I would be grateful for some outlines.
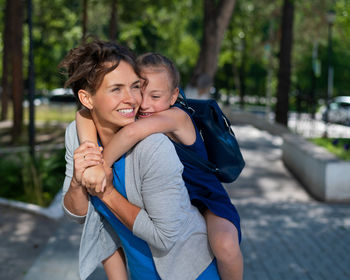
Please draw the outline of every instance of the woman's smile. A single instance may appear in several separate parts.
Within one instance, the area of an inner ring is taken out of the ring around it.
[[[130,118],[134,118],[136,114],[136,112],[135,108],[129,108],[127,109],[118,109],[117,111],[124,117]]]

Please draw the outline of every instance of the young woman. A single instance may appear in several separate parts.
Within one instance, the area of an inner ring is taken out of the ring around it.
[[[180,143],[184,147],[197,153],[199,157],[208,158],[203,141],[192,120],[189,113],[174,105],[178,97],[179,91],[179,74],[173,63],[164,56],[153,53],[149,53],[139,57],[137,62],[142,74],[146,81],[142,89],[142,101],[138,116],[139,120],[126,126],[113,136],[109,144],[105,148],[103,155],[105,162],[109,166],[139,141],[152,134],[159,132],[164,133],[174,142]],[[205,218],[207,226],[209,242],[216,257],[220,275],[222,279],[243,279],[243,260],[239,245],[241,236],[239,216],[228,195],[221,184],[215,176],[198,168],[190,162],[180,158],[184,166],[183,176],[192,204],[198,208]],[[93,123],[84,112],[80,110],[77,114],[78,133],[81,140],[96,141],[96,130]],[[83,182],[98,191],[103,191],[105,174],[101,165],[85,170],[83,177]]]
[[[211,252],[206,233],[205,221],[196,208],[191,205],[182,177],[182,166],[171,143],[166,136],[159,134],[152,135],[139,142],[135,147],[113,164],[113,169],[105,168],[106,175],[106,190],[102,193],[97,193],[91,188],[83,186],[82,175],[87,168],[101,163],[100,149],[92,142],[85,142],[79,146],[74,122],[66,130],[66,158],[67,162],[66,177],[63,189],[63,204],[66,214],[74,220],[85,222],[80,249],[80,270],[82,279],[86,279],[100,261],[104,261],[109,279],[126,279],[126,272],[124,267],[124,274],[119,271],[123,265],[121,254],[115,252],[120,244],[125,254],[130,279],[201,279],[219,279],[215,261]],[[68,78],[66,85],[70,86],[78,99],[89,111],[98,133],[101,145],[107,146],[115,134],[127,125],[133,123],[141,102],[140,79],[132,54],[127,49],[113,43],[98,41],[84,44],[71,51],[61,65],[67,70]]]

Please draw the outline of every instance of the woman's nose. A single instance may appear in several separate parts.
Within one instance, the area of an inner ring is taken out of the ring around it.
[[[124,96],[124,102],[127,103],[136,103],[136,99],[135,96],[131,90],[126,90]]]

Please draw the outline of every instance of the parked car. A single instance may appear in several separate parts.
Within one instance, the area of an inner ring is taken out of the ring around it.
[[[328,121],[333,123],[337,123],[346,125],[350,125],[350,96],[339,96],[335,98],[334,98],[329,105],[328,117]],[[322,118],[325,122],[326,116],[326,110],[325,105],[322,109]]]
[[[76,100],[71,89],[61,88],[57,88],[49,92],[49,102],[52,103],[75,103],[76,101]]]

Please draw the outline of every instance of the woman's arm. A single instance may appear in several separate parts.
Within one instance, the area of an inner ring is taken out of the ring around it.
[[[161,112],[156,113],[149,117],[140,119],[135,122],[128,125],[124,127],[116,133],[108,144],[104,149],[103,156],[107,166],[110,166],[118,159],[140,141],[150,135],[156,133],[176,133],[184,122],[185,116],[186,118],[186,113],[179,109],[175,108],[171,108]]]
[[[76,112],[76,123],[78,136],[80,143],[91,142],[98,146],[97,133],[95,125],[93,121],[89,110],[84,108]],[[82,184],[87,188],[92,189],[98,192],[104,191],[105,185],[105,176],[104,169],[101,165],[97,165],[86,169],[82,176]]]
[[[104,203],[113,213],[131,232],[136,218],[140,210],[139,207],[131,203],[122,195],[117,191],[113,185],[113,178],[112,169],[104,165],[104,169],[105,171],[107,184],[106,185],[106,191],[98,193],[92,190],[88,190],[91,195],[98,196]]]
[[[96,128],[93,121],[89,110],[84,108],[76,112],[76,123],[79,141],[80,143],[84,143],[85,141],[89,141],[94,143],[98,145]]]
[[[77,220],[83,221],[88,205],[88,200],[86,190],[81,184],[82,174],[87,167],[97,164],[100,164],[101,158],[100,152],[96,146],[92,143],[85,143],[79,146],[78,140],[76,134],[76,128],[74,124],[72,124],[67,128],[65,137],[66,149],[66,176],[63,188],[63,206],[67,214]]]
[[[76,215],[81,216],[85,215],[87,210],[88,202],[86,189],[82,186],[82,176],[86,168],[96,165],[101,164],[101,160],[102,160],[99,149],[94,144],[89,142],[86,142],[81,145],[74,152],[74,170],[72,179],[68,190],[65,194],[64,199],[64,207],[72,213]]]
[[[128,229],[132,231],[136,218],[141,209],[137,206],[131,203],[115,189],[112,183],[107,185],[106,190],[102,193],[98,193],[97,195],[113,213]]]

